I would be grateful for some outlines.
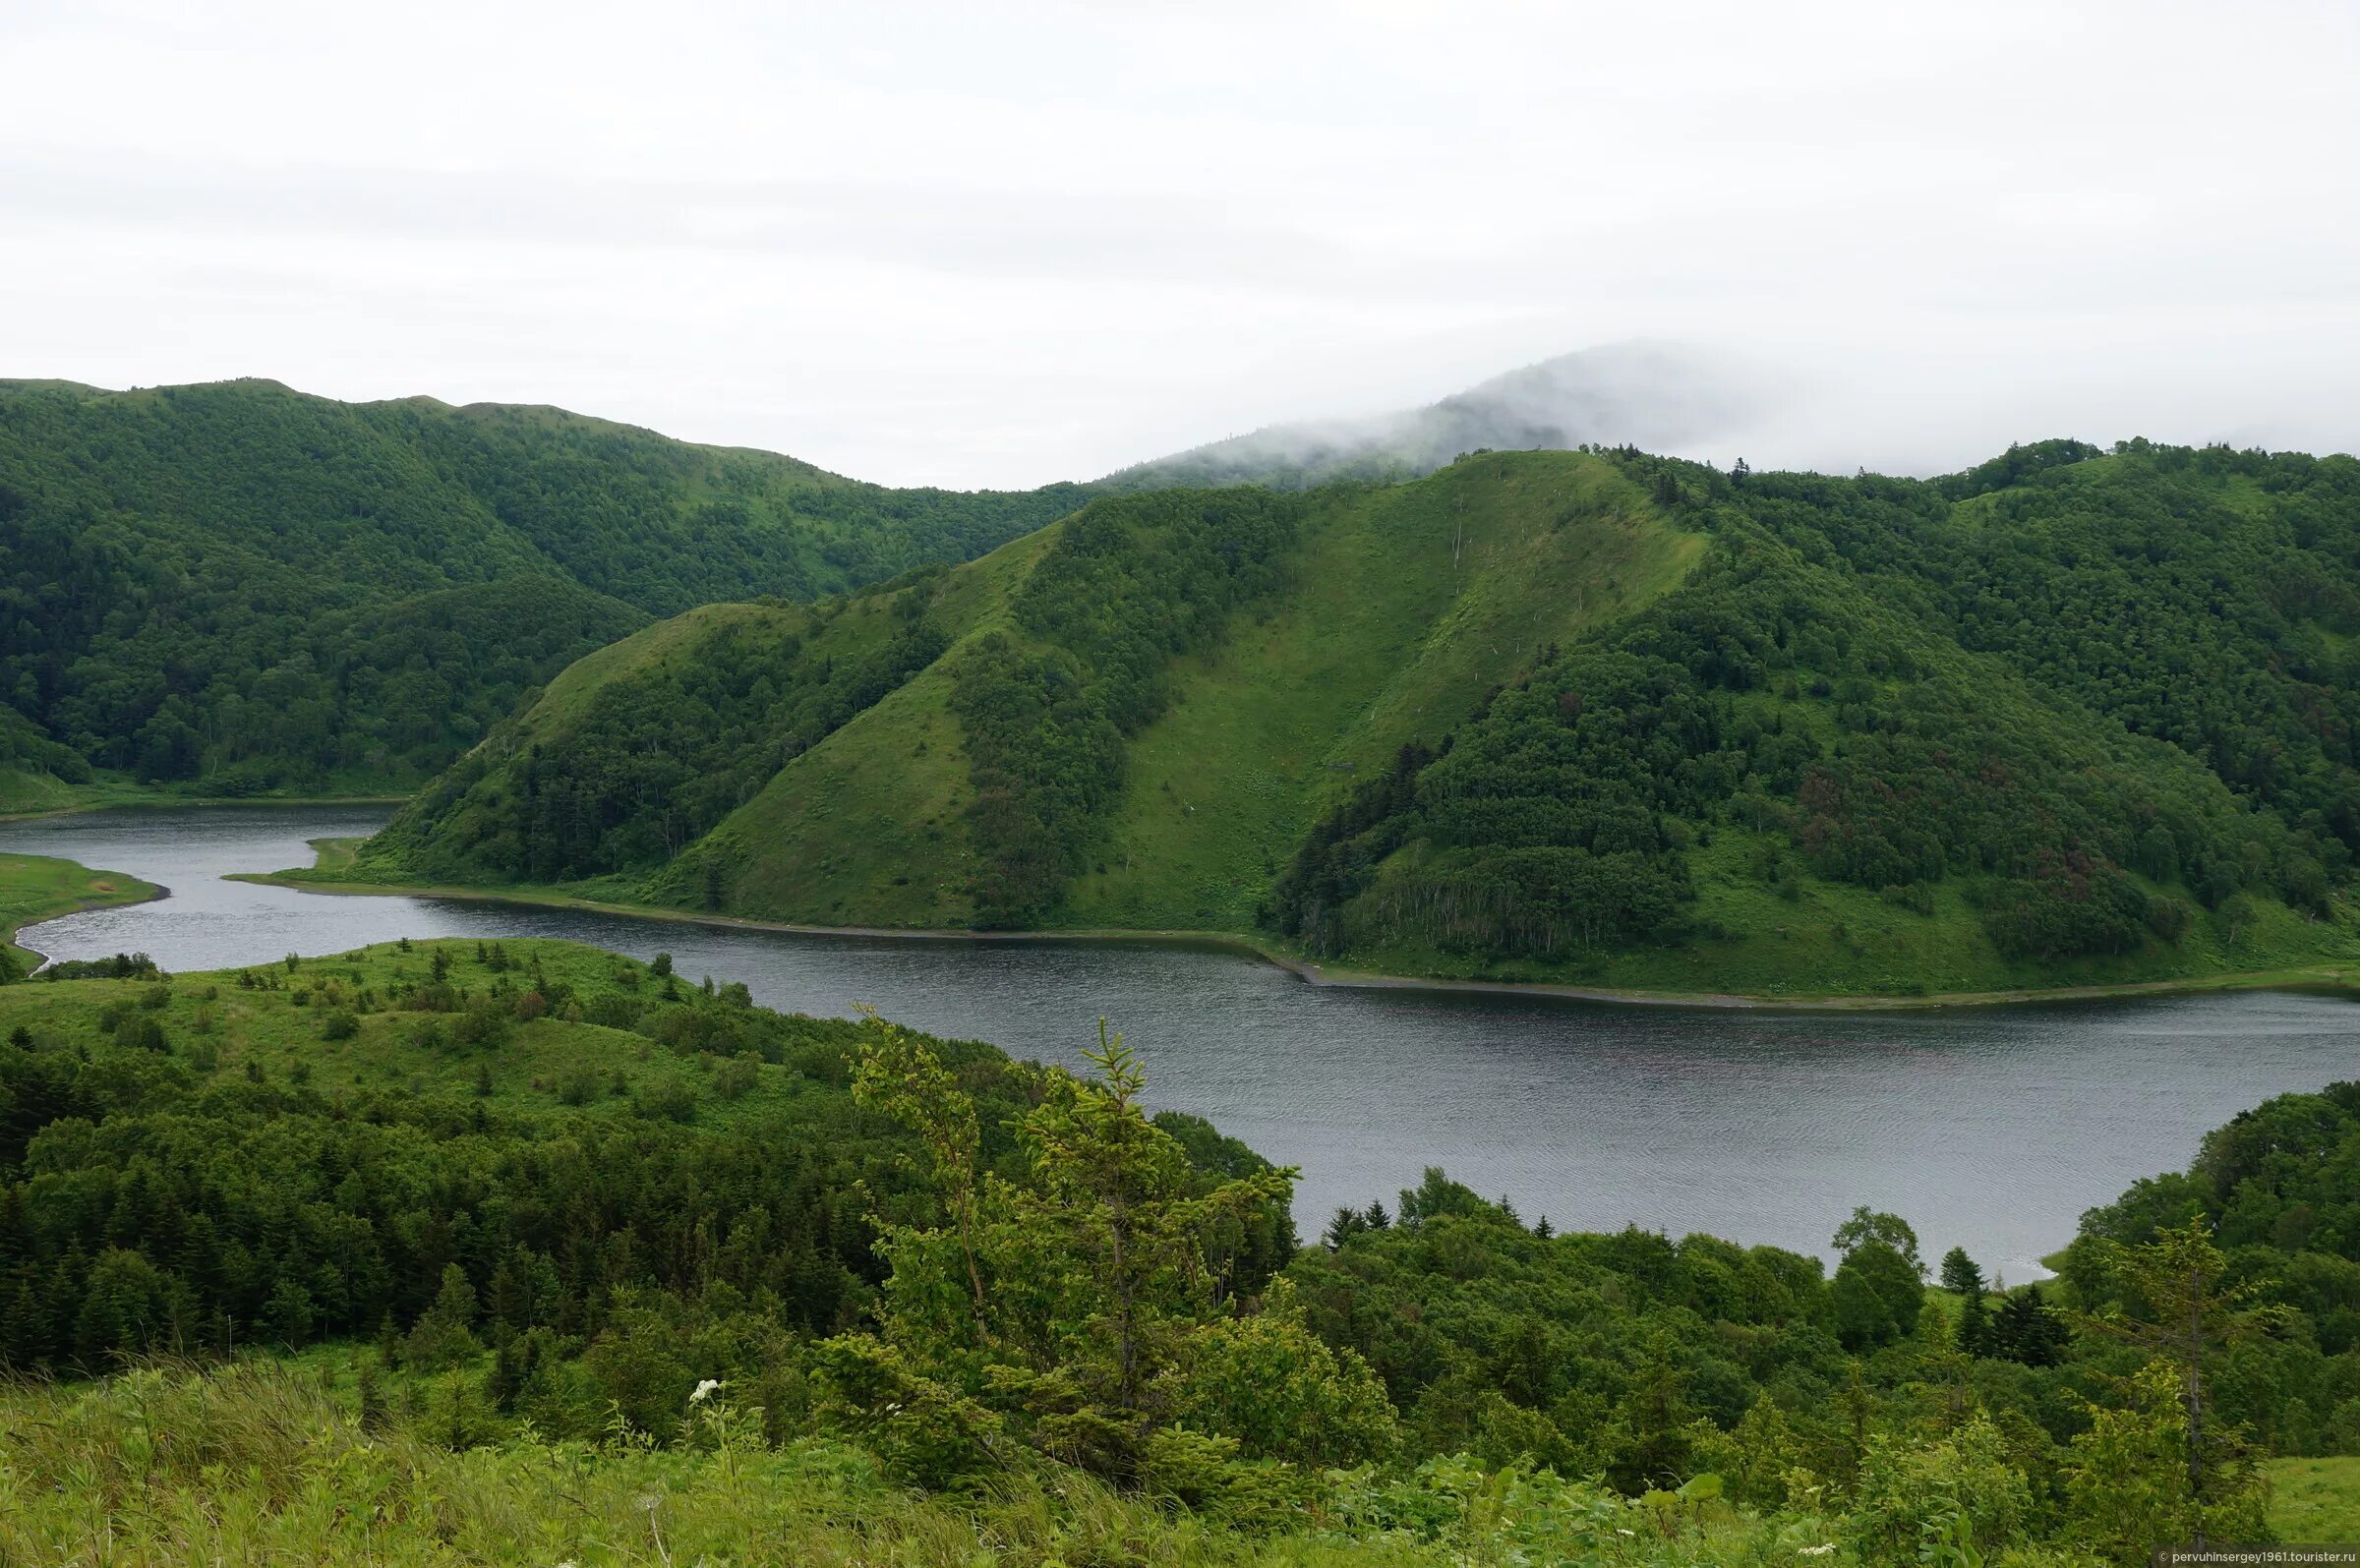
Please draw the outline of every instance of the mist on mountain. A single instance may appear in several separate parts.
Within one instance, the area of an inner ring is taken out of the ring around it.
[[[1119,470],[1103,482],[1119,489],[1250,483],[1294,490],[1344,479],[1396,480],[1420,477],[1477,450],[1569,449],[1590,444],[1702,455],[1760,424],[1772,403],[1772,377],[1733,357],[1674,343],[1635,342],[1606,345],[1555,357],[1501,375],[1424,407],[1366,416],[1279,424]]]

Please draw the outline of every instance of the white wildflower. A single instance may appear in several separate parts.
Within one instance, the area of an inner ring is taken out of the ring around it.
[[[1623,1529],[1618,1528],[1617,1534],[1626,1538],[1635,1536],[1635,1532],[1629,1529]]]
[[[1836,1545],[1832,1541],[1800,1548],[1799,1555],[1810,1557],[1816,1557],[1830,1554],[1835,1551]]]
[[[708,1378],[700,1381],[690,1397],[690,1403],[702,1403],[723,1386],[721,1380]]]

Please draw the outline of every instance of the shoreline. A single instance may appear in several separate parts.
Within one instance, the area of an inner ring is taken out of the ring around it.
[[[95,876],[118,876],[144,890],[136,894],[110,892],[76,900],[62,907],[54,908],[0,931],[0,945],[30,955],[40,960],[25,971],[24,979],[31,979],[57,960],[55,956],[20,941],[24,929],[98,908],[125,907],[160,900],[170,896],[170,888],[122,873],[98,871],[83,867]]]
[[[1237,933],[1101,928],[1012,931],[821,925],[621,903],[528,890],[313,880],[300,871],[232,874],[226,879],[331,896],[441,899],[527,907],[567,908],[627,918],[835,939],[924,943],[1134,945],[1225,952],[1254,958],[1284,970],[1303,983],[1325,989],[1418,992],[1620,1006],[1809,1013],[1891,1012],[2114,1000],[2225,991],[2272,990],[2360,999],[2360,958],[2348,965],[2239,972],[2151,980],[1998,991],[1895,995],[1871,994],[1794,997],[1740,993],[1647,991],[1542,982],[1500,981],[1396,975],[1328,966],[1296,957],[1258,937]]]
[[[182,798],[156,795],[137,795],[119,799],[99,799],[36,809],[0,811],[0,825],[44,820],[108,811],[179,809],[206,809],[230,807],[275,807],[396,806],[412,798],[408,795],[389,794],[382,795],[264,796],[206,796]]]

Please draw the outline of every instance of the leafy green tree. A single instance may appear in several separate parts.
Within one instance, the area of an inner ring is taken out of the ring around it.
[[[906,1474],[942,1480],[1005,1462],[1012,1448],[1027,1448],[1121,1481],[1197,1493],[1226,1485],[1241,1432],[1204,1436],[1177,1423],[1176,1413],[1247,1415],[1227,1404],[1241,1364],[1271,1367],[1311,1348],[1279,1324],[1251,1336],[1223,1329],[1233,1281],[1208,1266],[1210,1233],[1260,1208],[1287,1201],[1294,1172],[1270,1167],[1210,1185],[1198,1179],[1177,1140],[1150,1122],[1138,1102],[1144,1076],[1134,1054],[1102,1025],[1090,1081],[1050,1069],[1036,1079],[1037,1104],[1017,1125],[1017,1168],[1009,1177],[984,1169],[973,1107],[921,1043],[872,1022],[857,1082],[862,1097],[919,1133],[937,1184],[935,1223],[884,1222],[878,1247],[890,1264],[877,1330],[831,1341],[826,1366],[843,1418]],[[1373,1410],[1365,1370],[1330,1363],[1345,1410]],[[1195,1390],[1190,1373],[1201,1346],[1215,1381]]]
[[[1237,1437],[1243,1455],[1319,1467],[1351,1467],[1389,1458],[1399,1441],[1396,1418],[1382,1383],[1354,1350],[1329,1348],[1308,1325],[1290,1280],[1276,1279],[1258,1311],[1239,1317],[1212,1320],[1191,1338],[1170,1408],[1173,1421]]]
[[[2204,1546],[2208,1541],[2264,1542],[2271,1539],[2266,1516],[2267,1481],[2250,1454],[2204,1437],[2191,1413],[2183,1374],[2166,1360],[2158,1358],[2131,1378],[2126,1402],[2118,1407],[2091,1406],[2088,1428],[2072,1438],[2065,1472],[2071,1539],[2125,1568],[2148,1562],[2155,1547],[2166,1545]]]
[[[2170,1484],[2154,1483],[2154,1497],[2184,1499],[2186,1521],[2199,1547],[2224,1511],[2241,1521],[2255,1486],[2251,1451],[2241,1430],[2214,1420],[2207,1377],[2207,1365],[2236,1342],[2269,1332],[2286,1317],[2282,1306],[2256,1307],[2254,1283],[2230,1284],[2227,1262],[2213,1242],[2209,1224],[2200,1218],[2160,1230],[2145,1245],[2102,1244],[2119,1298],[2085,1320],[2092,1328],[2151,1353],[2157,1368],[2136,1386],[2147,1414],[2144,1423],[2124,1430],[2123,1443],[2136,1439],[2154,1449],[2177,1449],[2184,1481]],[[2167,1373],[2176,1396],[2177,1414],[2165,1421],[2154,1416],[2154,1397]]]
[[[431,1307],[419,1319],[403,1343],[402,1354],[404,1365],[414,1370],[439,1371],[462,1365],[480,1354],[482,1348],[472,1331],[477,1309],[477,1298],[463,1268],[454,1261],[443,1268],[438,1293]]]
[[[1856,1208],[1851,1217],[1838,1227],[1831,1240],[1831,1246],[1840,1254],[1849,1255],[1865,1244],[1879,1244],[1901,1256],[1921,1280],[1925,1271],[1919,1254],[1918,1238],[1913,1228],[1899,1216],[1872,1210],[1863,1205]]]
[[[1995,1423],[1978,1411],[1954,1432],[1932,1443],[1911,1443],[1885,1433],[1868,1442],[1845,1529],[1861,1563],[1875,1565],[1991,1561],[2022,1539],[2035,1513],[2031,1486]]]
[[[1848,1349],[1866,1350],[1906,1340],[1915,1335],[1923,1306],[1923,1286],[1918,1272],[1904,1255],[1882,1241],[1861,1240],[1845,1254],[1830,1284],[1836,1330]]]

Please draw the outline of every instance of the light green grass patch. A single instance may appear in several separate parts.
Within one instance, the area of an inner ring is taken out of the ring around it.
[[[2266,1463],[2272,1488],[2269,1518],[2272,1533],[2284,1543],[2360,1545],[2360,1457],[2277,1458]]]
[[[1219,647],[1179,667],[1171,705],[1131,746],[1127,784],[1096,857],[1072,888],[1059,923],[1084,928],[1249,930],[1268,889],[1323,809],[1356,783],[1387,767],[1404,742],[1438,743],[1497,682],[1514,678],[1548,646],[1628,613],[1678,584],[1702,551],[1703,539],[1674,529],[1604,460],[1577,453],[1520,453],[1466,461],[1417,484],[1332,493],[1306,521],[1285,590],[1271,602],[1237,615]]]

